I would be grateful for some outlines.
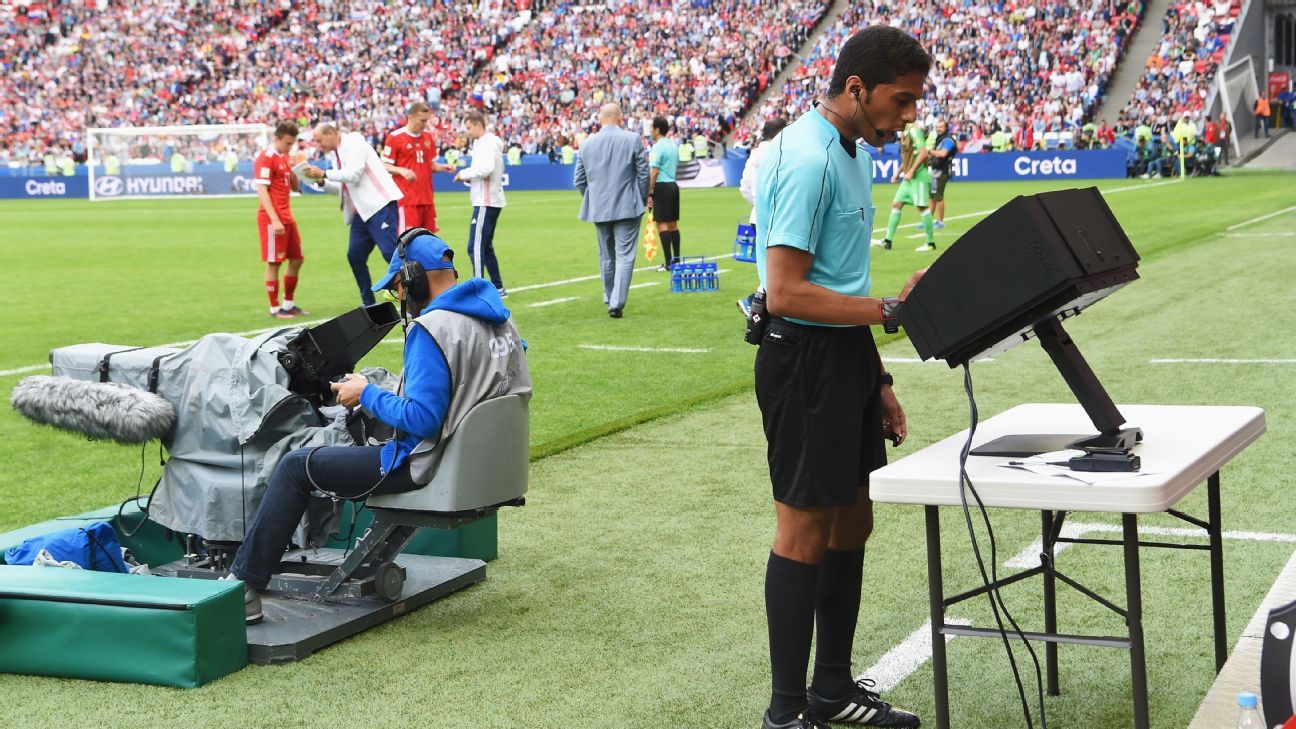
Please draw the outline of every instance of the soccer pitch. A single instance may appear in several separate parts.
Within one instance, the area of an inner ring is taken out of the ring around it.
[[[500,553],[485,583],[291,665],[249,669],[194,691],[0,675],[1,725],[34,726],[107,719],[116,724],[313,726],[319,724],[541,727],[570,725],[744,727],[756,725],[768,693],[761,583],[773,522],[758,414],[750,390],[753,349],[741,341],[742,322],[732,302],[755,286],[754,266],[722,258],[720,293],[670,295],[667,274],[637,271],[624,320],[610,320],[601,303],[592,226],[577,222],[575,192],[511,193],[497,231],[497,248],[517,325],[527,342],[534,381],[531,490],[527,507],[501,515]],[[1236,637],[1293,549],[1284,480],[1293,463],[1287,433],[1293,418],[1293,364],[1162,364],[1153,359],[1296,360],[1291,256],[1296,220],[1290,175],[1242,175],[1184,182],[1110,180],[1098,184],[1144,260],[1137,281],[1067,326],[1116,402],[1262,405],[1270,432],[1223,472],[1224,529],[1284,535],[1276,540],[1237,539],[1225,541],[1230,636]],[[251,199],[178,201],[2,203],[0,261],[9,289],[9,322],[0,334],[0,393],[40,368],[50,347],[93,341],[141,346],[183,341],[216,331],[246,332],[282,323],[267,319]],[[6,408],[0,416],[0,531],[117,502],[135,493],[141,453],[28,424]],[[1206,556],[1152,551],[1144,553],[1145,617],[1153,723],[1185,726],[1212,677]],[[856,669],[866,670],[922,625],[927,613],[921,509],[881,505],[865,566],[866,590],[856,645]],[[1055,726],[1119,727],[1131,724],[1126,652],[1063,647],[1061,697],[1046,699]],[[330,199],[307,197],[293,201],[307,258],[297,299],[318,321],[358,303],[345,255],[346,232]],[[1020,726],[1022,722],[1001,645],[959,638],[950,643],[951,706],[954,726]],[[907,341],[884,344],[913,433],[896,458],[967,426],[961,375],[939,365],[916,365]],[[1068,402],[1071,395],[1039,347],[1021,347],[973,370],[983,418],[1022,402]],[[681,225],[685,255],[725,255],[748,208],[734,189],[684,191]],[[951,184],[943,247],[1011,196],[1074,184]],[[894,251],[873,250],[874,292],[893,294],[909,272],[926,264],[910,207]],[[1123,594],[1118,550],[1077,546],[1059,558],[1066,571],[1109,597]],[[945,568],[949,591],[971,587],[976,576],[959,514],[946,509]],[[1036,538],[1038,514],[992,511],[1001,565]],[[465,271],[468,201],[463,193],[438,194],[439,223]],[[1067,632],[1119,633],[1115,618],[1062,592],[1060,622]],[[888,691],[887,698],[931,719],[930,669],[923,666]],[[1039,625],[1038,593],[1023,585],[1004,594],[1022,624]],[[394,336],[364,362],[399,369],[399,339]],[[992,625],[975,601],[950,617]],[[874,191],[881,226],[894,187],[880,184]],[[1190,513],[1204,514],[1204,491],[1183,504]],[[159,471],[152,452],[145,466],[145,490]],[[1117,524],[1108,516],[1081,513],[1074,521]],[[1180,526],[1168,519],[1149,518],[1148,526]]]

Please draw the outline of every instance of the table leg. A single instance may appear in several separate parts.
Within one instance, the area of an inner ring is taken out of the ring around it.
[[[1142,619],[1140,563],[1138,537],[1137,514],[1122,514],[1127,606],[1127,620],[1130,642],[1131,677],[1134,708],[1134,729],[1149,729],[1149,720],[1146,663]]]
[[[944,617],[939,512],[937,506],[927,505],[925,510],[930,616],[932,640],[932,655],[934,698],[936,716],[935,729],[949,729],[946,647],[943,633]]]
[[[1049,634],[1057,634],[1056,598],[1056,580],[1053,570],[1054,551],[1050,539],[1053,511],[1041,511],[1043,553],[1041,557],[1044,561],[1043,586],[1045,631]],[[1058,644],[1048,641],[1045,645],[1046,661],[1047,692],[1051,697],[1060,695],[1058,672]]]
[[[1220,480],[1218,470],[1208,478],[1208,511],[1211,581],[1214,629],[1215,664],[1217,673],[1222,669],[1228,657],[1228,640],[1225,616],[1225,590],[1223,569],[1222,536],[1220,500]]]

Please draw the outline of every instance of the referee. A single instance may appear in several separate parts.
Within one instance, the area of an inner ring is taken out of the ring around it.
[[[907,434],[905,418],[868,327],[892,319],[894,301],[870,297],[869,244],[874,210],[871,200],[872,160],[857,138],[880,147],[913,120],[932,59],[914,38],[889,26],[873,26],[854,34],[841,49],[825,99],[782,131],[764,159],[757,184],[757,263],[770,317],[755,359],[756,392],[768,445],[767,454],[776,514],[776,531],[766,570],[765,593],[773,692],[762,725],[764,729],[827,729],[829,721],[892,727],[918,727],[919,717],[882,701],[867,678],[856,682],[851,667],[852,646],[861,600],[864,548],[874,520],[868,493],[868,474],[885,463],[884,436],[899,444]],[[807,690],[806,677],[815,626],[817,634],[813,679]],[[922,274],[914,273],[901,293],[902,299]]]
[[[664,264],[658,269],[669,271],[671,263],[680,257],[680,234],[678,226],[680,203],[679,187],[676,183],[676,173],[679,161],[679,145],[668,137],[669,123],[664,116],[655,116],[652,122],[650,135],[654,142],[649,154],[650,180],[647,207],[652,210],[653,217],[658,229],[664,255]]]

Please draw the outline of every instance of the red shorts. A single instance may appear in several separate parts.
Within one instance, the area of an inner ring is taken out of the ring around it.
[[[414,227],[423,227],[434,233],[438,230],[436,223],[436,210],[434,205],[411,205],[398,207],[398,233]]]
[[[299,260],[303,258],[301,248],[301,239],[295,222],[284,222],[284,232],[277,236],[273,234],[273,225],[268,218],[258,217],[258,224],[260,239],[262,260],[268,263],[280,263],[286,260]]]

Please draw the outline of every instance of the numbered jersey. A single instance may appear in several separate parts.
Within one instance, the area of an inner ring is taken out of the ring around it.
[[[398,174],[392,175],[404,196],[400,201],[400,206],[433,205],[432,165],[437,155],[437,151],[430,132],[426,131],[416,136],[403,127],[387,135],[381,156],[383,162],[415,171],[416,177],[415,181],[408,181]]]

